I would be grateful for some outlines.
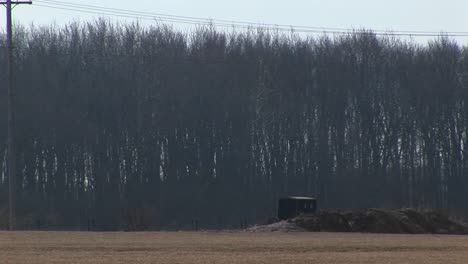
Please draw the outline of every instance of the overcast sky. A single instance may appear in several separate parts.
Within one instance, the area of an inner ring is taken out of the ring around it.
[[[127,0],[55,0],[61,2],[65,2],[94,5],[106,7],[175,15],[263,23],[297,25],[320,27],[353,28],[357,29],[364,28],[379,30],[433,31],[438,32],[468,32],[468,0],[462,0],[321,0],[229,0],[139,0],[132,4]],[[40,6],[51,0],[38,0],[31,6],[24,5],[14,8],[14,19],[16,23],[28,24],[33,23],[40,25],[53,23],[64,24],[73,21],[87,21],[96,19],[100,15],[82,13],[74,11],[48,8]],[[468,37],[458,37],[457,40],[463,44],[468,44]],[[111,17],[112,20],[119,20],[130,21],[133,19],[125,18]],[[5,15],[3,11],[0,16],[1,21],[5,21]],[[139,20],[143,23],[155,23],[152,21]],[[60,5],[51,3],[49,4],[60,7]]]

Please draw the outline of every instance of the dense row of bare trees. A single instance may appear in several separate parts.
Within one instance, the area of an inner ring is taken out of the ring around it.
[[[318,197],[320,208],[399,207],[407,206],[441,208],[465,212],[468,190],[468,50],[444,37],[421,46],[390,37],[377,37],[371,32],[362,32],[334,38],[324,37],[308,39],[262,31],[224,33],[205,27],[187,35],[162,26],[144,28],[137,25],[117,25],[102,20],[91,24],[74,24],[64,27],[16,29],[16,59],[18,99],[18,225],[25,227],[38,224],[70,229],[84,228],[90,219],[94,219],[98,228],[110,230],[122,228],[139,217],[153,227],[188,225],[196,218],[205,227],[236,225],[242,220],[257,221],[273,215],[277,198],[286,195],[306,195]],[[7,208],[6,123],[5,89],[0,89],[1,158],[0,169],[0,208]],[[1,61],[5,60],[4,48],[0,50]]]

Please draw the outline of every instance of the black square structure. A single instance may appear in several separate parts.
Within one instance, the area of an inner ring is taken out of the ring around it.
[[[312,213],[316,212],[317,208],[316,198],[306,197],[286,197],[279,199],[278,210],[278,217],[280,220],[284,220],[296,217],[297,216],[302,213]]]

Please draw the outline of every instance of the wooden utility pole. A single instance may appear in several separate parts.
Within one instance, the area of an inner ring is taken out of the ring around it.
[[[14,69],[13,43],[12,20],[12,10],[16,5],[23,4],[32,4],[32,1],[25,1],[21,2],[15,1],[8,0],[1,2],[6,8],[6,19],[7,41],[6,45],[7,51],[7,72],[8,76],[7,78],[8,100],[8,168],[9,190],[9,230],[16,230],[16,150],[15,129],[16,125],[15,118]]]

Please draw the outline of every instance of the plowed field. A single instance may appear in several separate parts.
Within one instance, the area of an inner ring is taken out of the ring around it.
[[[184,232],[105,233],[67,232],[0,232],[0,263],[84,263],[88,264],[103,263],[107,264],[124,263],[162,263],[166,264],[197,263],[280,263],[284,264],[293,263],[423,263],[468,263],[468,236],[432,235],[393,235],[346,233],[284,233],[200,232],[196,233]]]

